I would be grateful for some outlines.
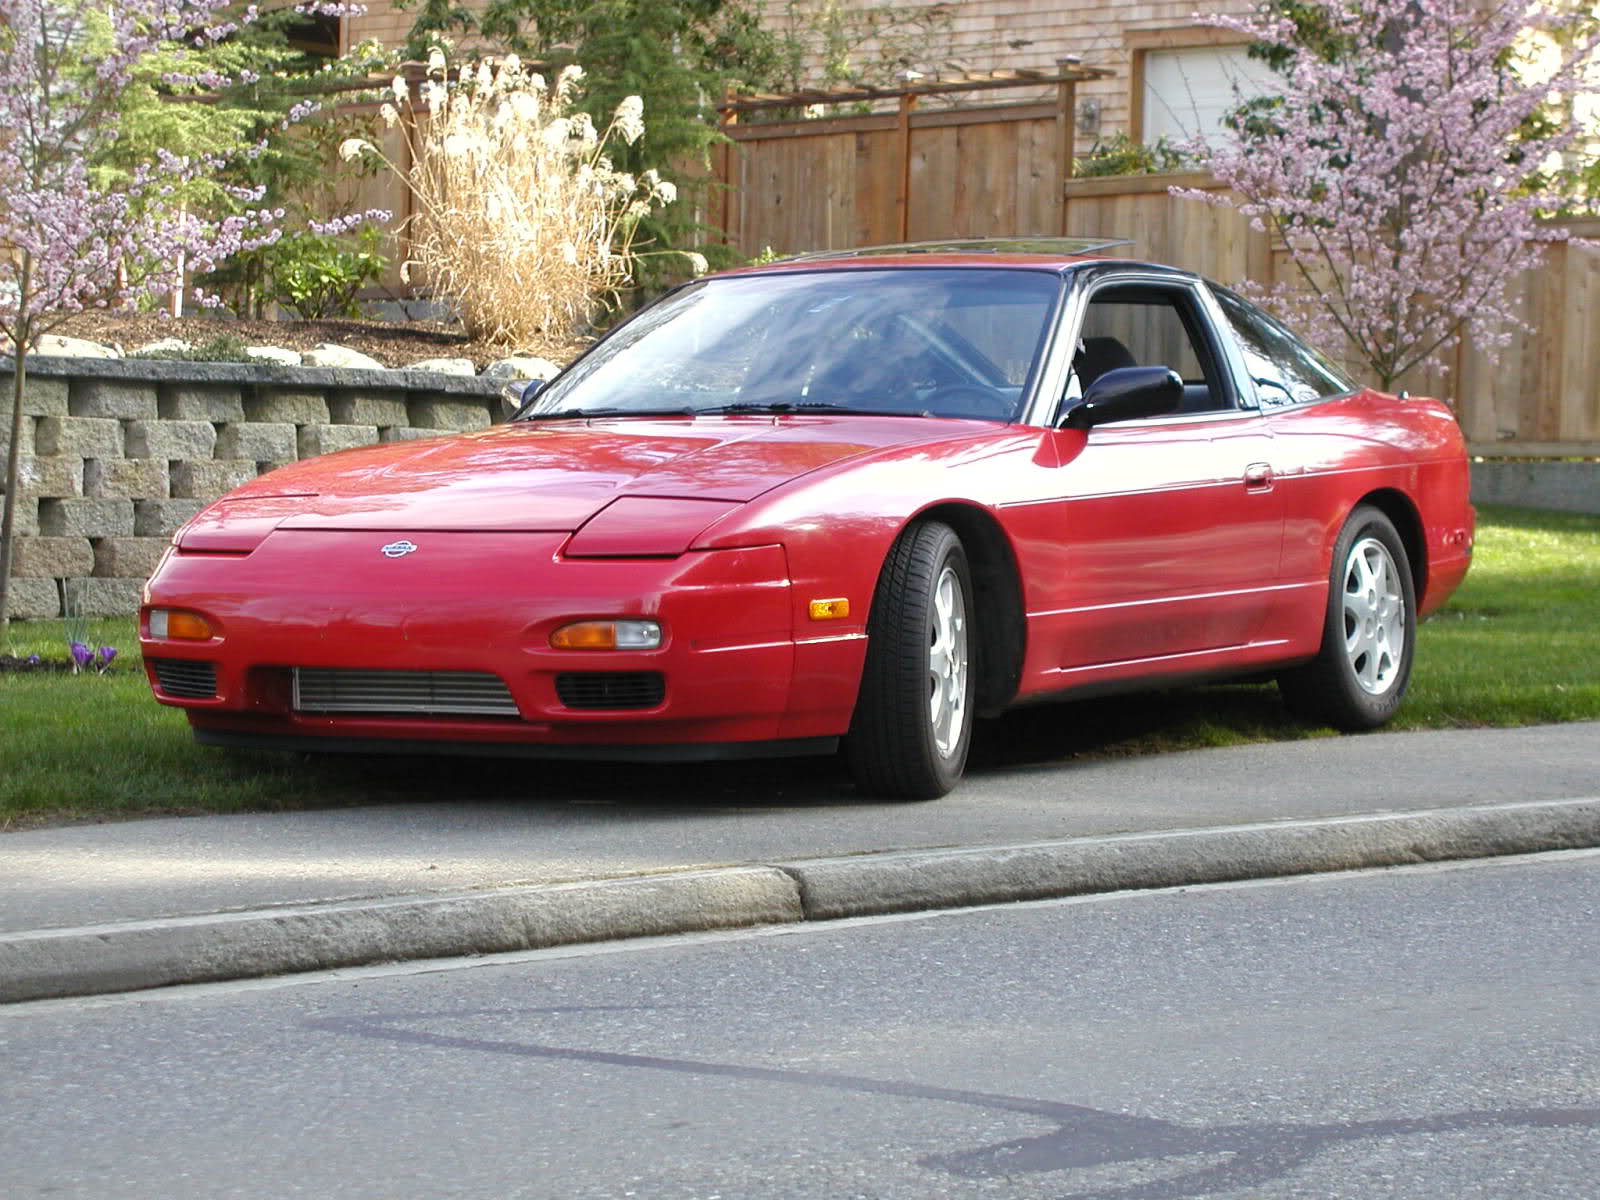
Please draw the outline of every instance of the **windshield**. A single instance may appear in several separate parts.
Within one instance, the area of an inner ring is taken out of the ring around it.
[[[674,292],[620,328],[538,396],[523,418],[734,412],[847,412],[928,415],[1010,421],[1020,409],[1061,292],[1059,275],[1024,269],[903,268],[723,277],[701,281]]]

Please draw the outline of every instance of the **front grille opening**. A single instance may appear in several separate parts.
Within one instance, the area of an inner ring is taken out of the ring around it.
[[[569,709],[643,709],[656,707],[663,702],[665,689],[664,678],[660,672],[565,672],[557,674],[555,681],[557,694],[562,704]]]
[[[297,668],[293,670],[293,708],[299,712],[324,713],[406,714],[518,717],[519,711],[505,683],[492,673]]]
[[[174,698],[191,699],[215,699],[217,690],[216,667],[214,662],[163,658],[154,658],[149,660],[156,675],[161,691]]]

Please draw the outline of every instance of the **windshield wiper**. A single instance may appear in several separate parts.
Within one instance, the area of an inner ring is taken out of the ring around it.
[[[917,416],[930,415],[924,412],[910,412],[903,410],[873,409],[850,405],[820,401],[799,401],[795,402],[734,403],[697,410],[701,414],[710,415],[771,414],[775,415],[806,414],[842,414],[884,416]]]
[[[549,411],[533,411],[521,419],[526,420],[581,419],[601,417],[679,417],[696,415],[696,409],[686,406],[655,408],[604,407],[586,408],[573,407]]]
[[[651,418],[726,415],[787,415],[842,414],[865,416],[932,416],[930,412],[887,409],[874,409],[822,401],[800,401],[796,402],[739,402],[700,408],[689,406],[652,408],[604,407],[585,408],[573,407],[547,411],[534,411],[516,419],[526,421],[627,417]]]

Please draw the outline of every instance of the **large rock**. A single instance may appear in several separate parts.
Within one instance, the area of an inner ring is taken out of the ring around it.
[[[273,346],[246,346],[244,353],[252,359],[284,366],[301,366],[305,357],[299,352],[285,348]]]
[[[513,379],[534,379],[546,381],[558,374],[561,368],[550,360],[534,356],[513,356],[490,363],[481,374],[485,378],[509,381]]]
[[[428,358],[408,364],[405,369],[442,374],[470,376],[476,373],[474,365],[469,358]]]
[[[154,341],[138,347],[130,352],[131,357],[150,355],[185,354],[192,352],[194,348],[191,342],[175,337],[169,337]]]
[[[118,349],[85,339],[62,335],[46,334],[40,338],[35,352],[40,355],[50,355],[110,359],[116,359],[124,356]]]
[[[345,347],[325,343],[302,355],[302,365],[317,367],[369,369],[382,370],[386,369],[382,363],[362,353]]]

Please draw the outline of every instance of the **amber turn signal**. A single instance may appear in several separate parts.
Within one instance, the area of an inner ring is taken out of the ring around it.
[[[840,619],[848,617],[850,612],[850,604],[848,598],[813,599],[809,605],[809,614],[811,619],[820,621]]]
[[[594,620],[572,623],[559,628],[551,634],[550,643],[553,648],[575,650],[609,650],[654,649],[661,645],[661,628],[657,622],[642,620]]]
[[[179,610],[158,609],[151,609],[149,620],[150,635],[157,638],[204,641],[212,638],[214,634],[210,624],[198,614]]]

